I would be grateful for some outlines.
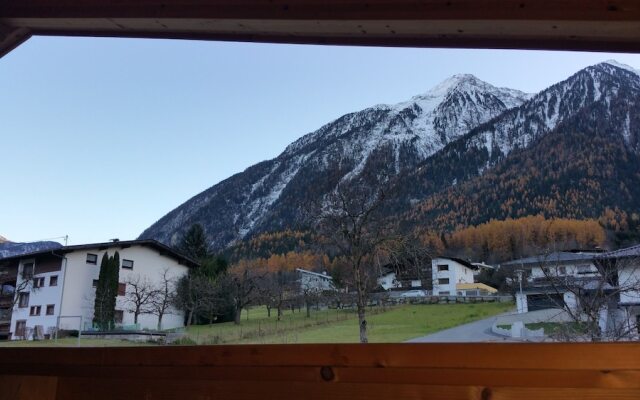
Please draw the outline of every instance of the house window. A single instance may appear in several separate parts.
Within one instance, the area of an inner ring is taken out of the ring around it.
[[[53,304],[48,304],[46,308],[46,315],[54,315],[55,305]]]
[[[114,317],[115,323],[123,324],[123,311],[121,310],[115,310]]]
[[[28,307],[29,301],[29,293],[27,292],[23,292],[19,294],[18,308],[24,308]]]
[[[438,271],[447,271],[449,270],[449,266],[447,265],[438,265]]]
[[[125,269],[133,269],[134,260],[123,259],[122,262],[122,268]]]
[[[40,288],[45,286],[45,281],[44,277],[40,277],[38,278],[34,278],[33,283],[33,287],[36,288]]]
[[[88,264],[92,264],[96,265],[97,263],[98,255],[96,254],[91,253],[87,253],[86,259],[86,263]]]
[[[126,295],[126,284],[124,283],[119,283],[118,286],[118,294],[119,296],[123,296]]]
[[[561,265],[558,269],[558,274],[561,275],[566,275],[566,267],[562,266]]]
[[[442,278],[438,279],[438,284],[443,285],[449,284],[449,278]]]
[[[25,336],[26,326],[26,320],[17,320],[16,323],[15,336],[18,337],[23,337]]]
[[[39,316],[41,313],[41,306],[32,306],[30,309],[30,316]]]
[[[57,286],[58,282],[58,276],[56,275],[52,276],[50,276],[49,281],[49,286]]]
[[[30,262],[32,263],[25,263],[23,266],[23,270],[22,275],[23,279],[27,280],[32,279],[32,278],[34,274],[34,263]]]
[[[92,282],[92,287],[95,288],[99,285],[98,284],[99,280],[95,279]]]
[[[451,293],[448,291],[440,291],[439,294],[442,295],[448,295]]]

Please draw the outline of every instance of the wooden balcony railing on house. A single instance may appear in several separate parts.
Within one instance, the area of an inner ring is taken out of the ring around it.
[[[520,399],[564,400],[569,399],[640,399],[640,345],[627,343],[613,344],[409,344],[275,345],[109,348],[0,348],[0,399],[261,399],[364,399],[368,400],[411,399]]]

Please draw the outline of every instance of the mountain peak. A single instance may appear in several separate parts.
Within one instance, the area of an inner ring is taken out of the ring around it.
[[[598,66],[607,65],[613,66],[622,69],[632,72],[636,74],[640,75],[640,71],[626,64],[618,62],[617,60],[611,59],[598,64],[597,63]]]

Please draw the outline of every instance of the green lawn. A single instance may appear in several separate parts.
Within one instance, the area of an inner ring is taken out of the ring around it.
[[[240,326],[231,322],[211,325],[191,326],[185,330],[188,337],[179,344],[196,344],[305,343],[355,343],[359,341],[358,325],[355,310],[312,310],[310,317],[306,317],[305,310],[285,311],[281,321],[277,321],[274,310],[269,318],[265,307],[256,307],[243,312]],[[405,305],[382,309],[377,307],[368,311],[369,341],[373,343],[396,343],[512,310],[513,303],[477,303],[475,304],[449,304]],[[0,342],[0,346],[14,347],[19,346],[77,346],[77,338],[65,338],[57,341],[51,340],[35,342],[31,341],[14,341]],[[154,345],[148,343],[132,342],[124,340],[106,340],[82,338],[79,345],[89,347]]]
[[[249,321],[243,320],[240,326],[229,323],[208,326],[190,327],[187,332],[190,338],[200,344],[229,343],[245,344],[250,343],[349,343],[358,342],[359,338],[357,319],[354,311],[343,311],[329,310],[313,312],[311,318],[306,318],[305,313],[286,313],[276,329],[275,317],[267,318],[264,309],[254,309],[249,312]],[[408,305],[389,308],[384,311],[371,312],[368,321],[370,342],[400,342],[410,339],[505,312],[514,308],[512,303],[479,303],[477,304],[454,304]]]

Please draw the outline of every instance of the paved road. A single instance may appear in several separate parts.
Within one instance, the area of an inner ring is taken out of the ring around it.
[[[441,331],[425,336],[409,340],[408,342],[501,342],[510,341],[508,338],[491,333],[491,327],[498,316],[488,318]]]

